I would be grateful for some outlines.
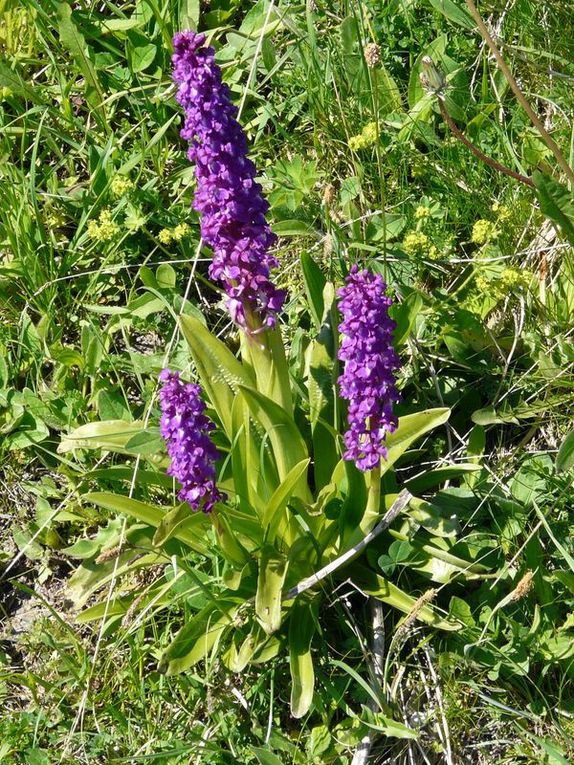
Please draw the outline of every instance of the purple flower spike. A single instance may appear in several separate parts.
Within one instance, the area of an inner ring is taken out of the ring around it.
[[[217,488],[215,482],[216,477],[214,463],[219,455],[208,434],[214,429],[214,424],[204,415],[205,405],[200,397],[201,390],[199,385],[183,382],[177,373],[164,368],[158,377],[163,384],[159,396],[162,413],[160,424],[160,431],[167,444],[167,450],[171,460],[167,473],[177,479],[182,486],[177,496],[183,501],[187,501],[194,511],[201,509],[208,514],[216,503],[226,498]]]
[[[387,450],[384,444],[385,437],[397,428],[397,419],[392,410],[394,404],[399,398],[395,385],[394,373],[401,363],[392,345],[392,335],[395,325],[388,312],[393,300],[385,295],[386,285],[380,275],[374,275],[366,270],[359,272],[357,266],[353,266],[344,287],[338,290],[339,306],[343,319],[339,329],[343,336],[338,355],[339,360],[345,362],[343,372],[339,378],[340,395],[349,401],[348,418],[349,427],[344,436],[346,449],[344,459],[354,461],[361,471],[371,470],[379,465],[381,458],[387,458]]]
[[[212,248],[214,255],[209,271],[210,277],[222,284],[227,296],[227,306],[234,321],[248,331],[264,326],[272,327],[285,299],[285,291],[278,290],[269,279],[270,269],[277,267],[279,261],[268,253],[276,238],[264,217],[269,207],[262,195],[261,186],[255,181],[256,167],[247,156],[247,139],[236,118],[237,110],[231,101],[229,87],[221,81],[221,69],[215,64],[213,47],[204,46],[205,35],[187,31],[174,36],[173,77],[178,87],[176,98],[185,111],[185,123],[180,135],[191,144],[187,155],[196,166],[197,189],[192,206],[201,214],[201,237]]]

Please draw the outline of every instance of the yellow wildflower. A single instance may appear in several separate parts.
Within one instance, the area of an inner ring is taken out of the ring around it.
[[[111,185],[111,189],[112,193],[116,198],[120,198],[133,189],[134,185],[132,181],[128,177],[121,175],[115,175],[112,180]]]
[[[188,223],[179,223],[172,231],[172,237],[175,241],[179,241],[188,234],[190,229]]]
[[[168,244],[172,242],[173,237],[171,229],[164,228],[159,232],[158,237],[159,241],[163,244]]]
[[[120,226],[113,221],[111,211],[107,208],[103,208],[97,220],[91,220],[88,224],[88,235],[95,240],[100,242],[109,241],[115,238],[120,233]]]
[[[471,241],[476,244],[481,245],[496,237],[498,233],[494,224],[491,221],[480,219],[474,223],[471,237]]]
[[[416,220],[422,220],[427,218],[430,214],[429,208],[424,205],[419,205],[415,210],[414,216]]]
[[[420,253],[426,249],[429,243],[429,240],[426,234],[420,232],[412,231],[406,235],[403,241],[402,246],[405,252],[409,255],[414,255]]]

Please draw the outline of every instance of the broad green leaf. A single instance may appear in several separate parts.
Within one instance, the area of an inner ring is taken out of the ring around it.
[[[66,2],[60,2],[57,6],[59,35],[63,46],[67,48],[84,78],[86,89],[86,98],[94,107],[94,114],[102,126],[107,130],[109,129],[103,104],[104,97],[103,92],[96,69],[88,57],[86,41],[73,18],[72,6]]]
[[[386,438],[388,453],[387,460],[382,462],[382,473],[386,472],[413,443],[423,435],[446,422],[450,415],[450,408],[435,408],[414,413],[400,418],[397,430]]]
[[[200,0],[179,0],[179,29],[190,29],[197,30],[199,25],[200,11]]]
[[[353,570],[352,580],[362,591],[400,611],[406,614],[412,613],[417,600],[406,593],[367,567],[355,564]],[[460,625],[453,620],[441,618],[431,605],[426,604],[416,612],[416,618],[435,628],[447,631],[460,630]]]
[[[94,492],[84,496],[84,500],[116,513],[126,514],[154,528],[159,528],[168,514],[164,509],[126,496],[103,492]],[[175,529],[173,536],[186,544],[195,551],[204,555],[207,551],[207,547],[202,538],[202,534],[198,534],[198,528],[207,528],[210,520],[202,513],[193,513],[189,508],[189,517],[186,523]],[[162,533],[163,538],[162,543],[166,541],[166,536]]]
[[[58,453],[66,453],[78,449],[100,449],[125,454],[130,454],[126,446],[135,435],[144,432],[144,424],[140,421],[128,422],[121,420],[110,420],[91,423],[78,427],[63,437],[58,448]]]
[[[193,513],[187,503],[183,503],[169,511],[163,516],[156,530],[153,540],[153,546],[160,547],[172,537],[177,536],[177,532],[184,527],[187,532],[194,531],[199,538],[204,537],[209,526],[209,522],[204,513],[199,512]]]
[[[241,603],[234,599],[221,598],[216,601],[210,603],[196,615],[192,617],[190,622],[182,627],[161,657],[158,667],[158,671],[163,674],[172,675],[179,673],[191,667],[199,661],[206,658],[212,649],[219,640],[223,632],[231,623]]]
[[[559,449],[556,459],[556,472],[565,472],[574,467],[574,430],[566,436]]]
[[[224,344],[212,335],[198,319],[190,316],[182,316],[180,320],[182,331],[187,341],[203,387],[211,403],[217,414],[228,437],[232,439],[232,416],[233,400],[239,390],[240,386],[251,386],[253,381],[241,364]]]
[[[456,3],[451,0],[429,0],[430,4],[438,11],[448,19],[458,25],[470,30],[474,30],[476,25],[471,15],[463,6]]]
[[[284,515],[287,504],[302,476],[306,474],[310,459],[308,458],[294,466],[273,494],[268,503],[262,519],[263,530],[267,530],[267,539],[271,544],[278,533],[288,546],[292,543],[290,535],[285,539],[285,535],[288,531],[287,520]]]
[[[308,299],[309,309],[317,330],[319,332],[322,323],[324,312],[324,307],[323,290],[326,283],[326,279],[318,265],[307,252],[303,252],[300,259],[306,293]]]
[[[399,348],[404,344],[409,336],[423,305],[423,299],[420,293],[416,292],[411,292],[402,303],[393,305],[390,312],[396,326],[393,335],[395,347]]]
[[[539,171],[535,171],[532,176],[536,187],[536,191],[542,213],[559,226],[564,237],[574,246],[574,195],[566,186]]]
[[[228,520],[223,509],[212,515],[212,520],[220,550],[228,561],[235,567],[239,569],[251,561],[250,555],[237,538],[236,528]]]
[[[412,498],[404,513],[412,518],[431,534],[441,537],[451,537],[455,536],[459,528],[459,523],[455,518],[442,516],[437,509],[428,502],[417,498]]]
[[[260,623],[266,633],[271,634],[279,629],[281,622],[281,595],[287,571],[287,559],[282,555],[271,545],[265,545],[262,550],[259,561],[257,588],[255,603],[255,612]]]
[[[310,709],[313,698],[315,677],[311,652],[311,644],[315,629],[315,623],[312,603],[306,600],[297,600],[292,607],[289,624],[289,660],[292,684],[291,691],[291,714],[297,719],[303,717]]]
[[[287,413],[292,413],[292,401],[290,385],[289,371],[283,342],[279,328],[270,329],[254,334],[242,333],[242,352],[245,362],[250,364],[255,375],[257,390],[275,403]]]
[[[251,749],[257,758],[259,765],[283,765],[282,760],[270,751],[268,749],[264,749],[260,747],[256,747],[252,746]]]
[[[294,421],[281,407],[258,391],[248,387],[241,386],[241,392],[253,416],[260,424],[268,436],[272,446],[280,480],[284,481],[291,469],[308,457],[306,445]],[[310,498],[307,482],[301,479],[294,493],[305,501]]]
[[[331,356],[334,349],[334,341],[329,321],[323,323],[319,337],[311,342],[306,353],[306,371],[310,410],[309,415],[313,445],[313,471],[315,484],[318,490],[329,482],[333,471],[338,461],[337,435],[333,428],[335,400],[335,383],[333,375],[333,362]]]
[[[421,493],[445,481],[462,476],[468,473],[476,472],[481,470],[481,466],[471,463],[460,463],[453,465],[449,465],[425,472],[424,474],[417,477],[406,482],[405,485],[413,494]]]

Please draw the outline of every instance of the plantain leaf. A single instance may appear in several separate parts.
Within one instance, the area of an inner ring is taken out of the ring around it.
[[[309,711],[313,699],[314,685],[314,671],[311,650],[311,644],[315,629],[315,622],[312,602],[298,599],[292,607],[289,625],[289,660],[292,683],[290,704],[292,717],[301,718]]]
[[[84,496],[85,500],[110,511],[128,515],[154,528],[159,528],[168,514],[163,508],[124,496],[105,492],[95,492]],[[173,536],[183,542],[196,552],[203,554],[207,553],[207,547],[202,538],[210,521],[204,513],[194,513],[189,509],[187,521],[173,531]],[[167,541],[165,536],[163,542]]]
[[[140,448],[145,452],[147,443],[156,435],[147,431],[142,421],[129,422],[122,420],[106,420],[83,425],[63,436],[58,448],[58,453],[65,453],[78,449],[100,449],[122,454],[134,454]]]
[[[566,436],[559,449],[556,458],[556,472],[565,472],[574,467],[574,430]]]
[[[219,640],[223,632],[231,623],[242,603],[234,599],[219,598],[216,602],[209,603],[197,615],[193,616],[190,622],[182,627],[163,654],[158,665],[158,671],[162,674],[172,675],[177,674],[191,667],[199,661],[206,658],[209,653]]]
[[[474,30],[476,25],[471,15],[465,8],[450,0],[429,0],[430,4],[439,12],[452,22],[469,30]]]
[[[387,460],[382,462],[382,473],[386,472],[411,445],[424,434],[446,422],[450,415],[450,408],[435,408],[414,413],[400,418],[397,430],[386,438],[388,454]]]
[[[317,332],[320,331],[324,313],[324,307],[323,290],[326,283],[326,279],[318,265],[307,252],[303,252],[300,259],[305,289],[307,295],[310,312],[316,327]]]
[[[352,575],[352,581],[365,593],[407,614],[412,613],[417,600],[401,590],[390,582],[367,567],[358,564],[354,564]],[[426,603],[417,611],[416,618],[435,628],[450,631],[458,630],[461,626],[455,621],[439,617],[434,608]]]
[[[59,36],[63,46],[68,49],[84,78],[86,93],[86,98],[94,108],[94,114],[103,128],[109,132],[109,127],[103,103],[104,98],[102,89],[96,69],[88,57],[86,41],[73,18],[72,6],[66,2],[60,2],[57,7]]]
[[[275,491],[268,503],[262,519],[263,530],[267,530],[267,539],[271,544],[279,531],[282,539],[287,530],[287,520],[284,513],[288,502],[301,478],[305,474],[310,461],[309,458],[303,460],[293,467],[286,477]],[[285,542],[288,547],[292,541],[289,537]]]
[[[542,213],[559,226],[564,237],[574,246],[574,197],[567,187],[550,177],[538,171],[534,171],[532,178],[536,187],[536,192]]]
[[[232,440],[232,415],[233,401],[239,390],[239,386],[251,386],[254,382],[242,365],[222,342],[212,335],[198,319],[190,316],[182,316],[180,320],[182,331],[188,343],[202,386],[215,410],[228,437]]]
[[[256,390],[252,388],[241,386],[241,392],[254,418],[263,428],[271,442],[280,481],[284,481],[290,470],[308,457],[306,445],[293,419],[279,405]],[[302,476],[295,489],[294,494],[305,501],[309,499],[309,491],[306,479]]]
[[[255,612],[260,623],[266,633],[271,634],[279,629],[281,622],[281,595],[287,571],[287,559],[282,555],[271,545],[265,545],[261,551],[255,602]]]

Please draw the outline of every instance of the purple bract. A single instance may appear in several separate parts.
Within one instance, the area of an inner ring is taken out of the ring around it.
[[[219,455],[208,434],[214,429],[214,424],[204,415],[205,405],[200,396],[201,389],[199,385],[183,382],[177,373],[164,368],[158,377],[163,384],[159,396],[162,413],[160,424],[160,431],[167,444],[167,450],[171,460],[167,473],[176,478],[182,486],[178,494],[180,500],[188,502],[194,511],[201,509],[207,513],[211,511],[215,503],[224,499],[224,495],[216,487],[215,461]]]
[[[384,442],[386,436],[397,428],[397,419],[393,412],[393,405],[399,398],[395,385],[394,374],[401,363],[393,347],[392,336],[395,325],[388,312],[393,299],[386,296],[386,285],[381,276],[373,274],[366,270],[360,271],[353,265],[344,287],[338,290],[339,307],[343,320],[338,329],[343,335],[338,357],[344,364],[344,370],[339,379],[340,395],[349,401],[348,418],[349,427],[344,436],[346,449],[344,459],[354,461],[359,469],[365,471],[375,468],[388,455]]]
[[[185,111],[185,123],[180,135],[190,143],[188,156],[195,165],[197,185],[193,206],[201,214],[201,236],[215,253],[209,271],[211,277],[221,283],[227,295],[227,306],[234,321],[250,332],[262,326],[274,326],[277,313],[281,310],[285,297],[284,291],[278,290],[269,279],[270,269],[278,265],[277,259],[268,253],[276,238],[264,217],[269,207],[262,195],[261,186],[255,181],[256,167],[247,156],[247,139],[236,118],[237,110],[231,101],[229,88],[221,79],[221,71],[214,59],[214,48],[204,46],[205,35],[187,31],[174,36],[173,76],[178,88],[176,98]]]

